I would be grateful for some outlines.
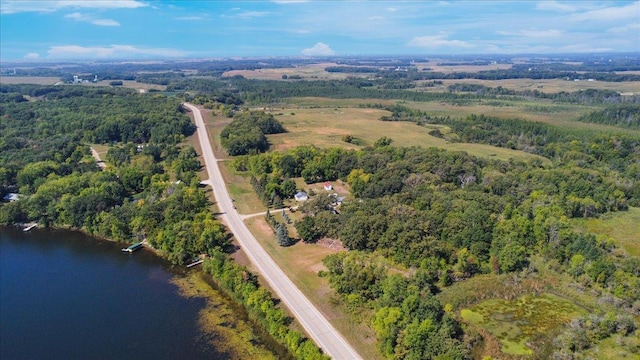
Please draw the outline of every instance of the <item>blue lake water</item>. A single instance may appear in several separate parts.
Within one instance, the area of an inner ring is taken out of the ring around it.
[[[172,277],[179,276],[167,262],[144,250],[129,254],[121,253],[122,244],[97,240],[79,233],[57,230],[36,230],[26,233],[14,228],[0,228],[0,356],[3,360],[18,359],[221,359],[228,358],[210,345],[211,334],[203,334],[198,327],[198,312],[206,305],[203,298],[181,298],[176,286],[171,283]]]

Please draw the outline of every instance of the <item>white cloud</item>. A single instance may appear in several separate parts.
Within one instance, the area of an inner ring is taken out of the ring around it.
[[[368,20],[373,21],[383,20],[386,19],[382,16],[372,16],[368,18]]]
[[[120,23],[114,20],[110,19],[93,19],[95,20],[91,20],[90,23],[100,26],[120,26]]]
[[[69,14],[65,15],[65,18],[69,18],[81,22],[87,22],[99,26],[120,26],[120,23],[114,20],[110,19],[99,19],[95,18],[91,15],[79,13],[79,12]]]
[[[469,43],[461,40],[451,40],[447,39],[448,35],[443,33],[440,34],[416,37],[412,38],[406,45],[412,47],[435,48],[444,48],[457,47],[468,48],[472,46]]]
[[[37,53],[32,52],[27,54],[23,57],[26,60],[31,60],[38,59],[40,55]]]
[[[387,11],[392,12],[396,12],[397,10],[398,9],[393,7],[390,7],[386,8]]]
[[[563,35],[563,31],[552,29],[548,30],[531,30],[509,31],[497,31],[498,34],[503,35],[512,36],[529,37],[533,38],[548,37],[555,37]]]
[[[612,21],[626,19],[637,19],[640,12],[640,2],[633,2],[635,3],[620,7],[610,7],[573,14],[569,18],[576,21]]]
[[[235,15],[238,17],[245,18],[262,17],[266,16],[270,14],[269,12],[259,11],[245,11]]]
[[[562,4],[556,1],[542,1],[537,4],[536,9],[541,10],[547,10],[559,12],[572,12],[578,10],[575,6],[567,4]]]
[[[0,13],[5,14],[10,14],[24,12],[54,12],[66,8],[116,9],[123,8],[133,9],[148,6],[148,4],[135,0],[114,0],[110,1],[98,0],[78,0],[56,1],[34,1],[12,0],[2,0],[0,3]]]
[[[52,46],[48,51],[48,58],[61,59],[73,59],[116,58],[123,59],[135,57],[185,57],[188,53],[180,50],[160,48],[142,48],[128,45],[95,46],[89,47],[74,45],[66,45],[64,46]]]
[[[625,25],[611,28],[610,27],[607,31],[607,32],[612,33],[622,33],[627,32],[633,30],[640,30],[640,23],[633,23]]]
[[[313,47],[304,49],[300,52],[304,55],[307,56],[330,56],[335,54],[335,53],[328,45],[321,42],[317,42]]]

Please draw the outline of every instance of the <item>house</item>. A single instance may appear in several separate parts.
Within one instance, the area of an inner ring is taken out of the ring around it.
[[[304,201],[308,200],[308,194],[304,192],[300,191],[294,195],[295,200],[298,201]]]
[[[3,198],[4,201],[13,202],[19,200],[22,196],[22,195],[15,193],[7,193]]]
[[[324,189],[327,191],[329,191],[333,189],[331,184],[328,182],[324,182]]]

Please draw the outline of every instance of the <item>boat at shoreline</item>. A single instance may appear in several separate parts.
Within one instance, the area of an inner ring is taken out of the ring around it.
[[[142,248],[143,246],[143,242],[140,242],[133,244],[126,248],[122,248],[121,251],[124,252],[132,253]]]

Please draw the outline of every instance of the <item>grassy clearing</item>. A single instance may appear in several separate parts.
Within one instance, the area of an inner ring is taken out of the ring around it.
[[[166,88],[166,86],[162,85],[143,83],[131,80],[122,80],[123,85],[119,86],[122,87],[134,89],[142,93],[147,92],[150,90],[164,91]],[[88,84],[88,85],[109,87],[112,80],[103,80],[96,83],[92,83]]]
[[[178,287],[182,297],[204,299],[206,306],[199,314],[199,325],[202,330],[202,334],[199,340],[208,342],[221,352],[225,353],[227,358],[240,359],[278,359],[275,355],[268,350],[254,331],[250,322],[243,318],[238,316],[238,310],[230,300],[226,299],[222,294],[214,289],[205,281],[201,272],[191,271],[184,277],[175,277],[172,282]]]
[[[487,300],[469,309],[461,309],[461,316],[465,322],[484,328],[501,341],[503,353],[517,355],[532,355],[532,350],[526,345],[533,339],[538,336],[550,333],[572,319],[585,313],[585,310],[578,307],[572,302],[551,294],[544,294],[540,296],[527,295],[511,301],[496,299]]]
[[[328,319],[365,359],[380,359],[375,346],[375,337],[371,330],[363,324],[352,321],[350,317],[344,315],[346,310],[336,305],[331,302],[333,292],[330,288],[327,279],[318,277],[317,272],[325,268],[321,261],[327,256],[338,251],[318,244],[307,244],[299,242],[289,247],[281,247],[277,245],[273,232],[262,215],[246,220],[247,225],[266,251],[298,287],[325,315]]]
[[[504,101],[498,106],[493,103],[481,102],[470,105],[457,105],[435,102],[405,102],[407,106],[424,111],[432,115],[464,118],[472,114],[483,114],[494,117],[506,119],[521,119],[529,121],[541,122],[556,126],[602,132],[612,133],[633,133],[640,134],[639,130],[625,129],[612,126],[598,124],[586,123],[575,121],[579,116],[586,114],[597,108],[587,106],[563,104],[563,105],[530,101]]]
[[[386,111],[377,109],[357,108],[314,108],[312,109],[287,109],[277,114],[276,118],[283,123],[288,132],[283,134],[270,135],[269,139],[276,151],[289,149],[300,145],[313,144],[319,147],[331,147],[360,148],[355,145],[346,143],[341,140],[344,135],[352,135],[364,146],[371,146],[378,139],[384,136],[393,138],[393,145],[400,146],[413,146],[436,147],[456,151],[465,151],[471,154],[481,157],[505,160],[512,158],[520,160],[539,159],[547,164],[549,160],[539,156],[519,151],[480,144],[452,143],[428,134],[433,128],[442,126],[435,125],[428,127],[406,122],[384,122],[379,120],[381,116],[390,114]]]
[[[560,79],[515,79],[493,80],[469,79],[460,79],[458,80],[443,80],[443,85],[447,86],[456,83],[462,83],[479,84],[491,87],[496,87],[501,86],[505,88],[519,91],[526,90],[536,90],[547,93],[555,93],[563,91],[572,92],[589,89],[610,90],[621,92],[627,92],[640,93],[640,83],[634,81],[616,82],[594,81],[571,81]]]
[[[640,257],[640,208],[635,208],[631,207],[628,211],[615,212],[604,214],[600,218],[590,219],[573,219],[572,221],[576,230],[586,232],[590,232],[603,235],[613,239],[615,243],[631,255]]]
[[[264,205],[255,193],[250,183],[248,178],[238,173],[234,170],[229,162],[219,163],[224,180],[227,184],[227,188],[236,206],[239,213],[244,214],[252,214],[266,211],[266,207]]]
[[[296,75],[306,80],[338,80],[347,78],[349,76],[353,76],[353,74],[343,73],[330,73],[325,71],[324,69],[329,66],[335,66],[338,64],[332,63],[320,63],[316,64],[312,64],[304,65],[293,68],[258,69],[254,70],[234,70],[223,73],[223,76],[228,77],[239,75],[249,79],[272,80],[282,80],[282,76],[285,75],[289,76]],[[291,82],[296,80],[287,80]]]
[[[105,157],[110,147],[110,146],[102,144],[95,144],[91,143],[93,144],[86,144],[95,150],[101,157],[104,160]]]

